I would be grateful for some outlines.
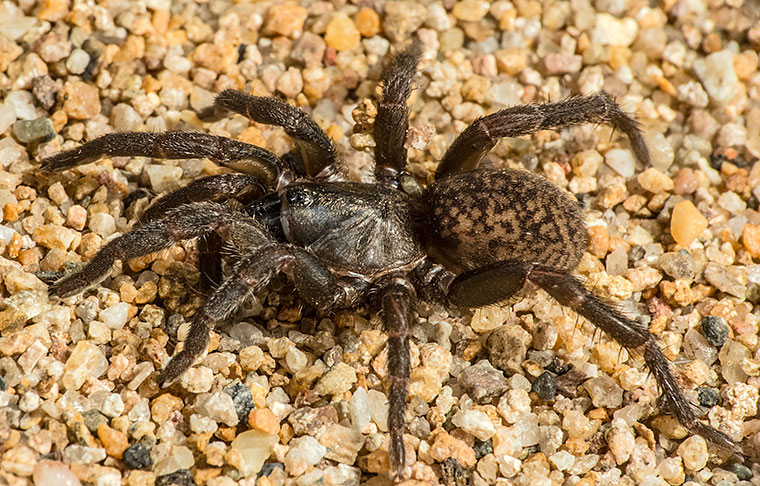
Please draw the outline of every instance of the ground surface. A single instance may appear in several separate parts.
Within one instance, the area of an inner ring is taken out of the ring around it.
[[[120,265],[100,287],[64,301],[50,300],[36,272],[64,272],[91,258],[106,241],[128,230],[147,201],[143,188],[156,195],[220,170],[207,160],[161,161],[143,158],[112,158],[53,176],[35,174],[39,159],[111,131],[193,129],[238,138],[284,154],[291,146],[283,133],[236,116],[205,124],[196,116],[226,87],[281,96],[309,111],[334,139],[354,179],[370,174],[372,103],[384,56],[417,33],[425,49],[412,104],[410,171],[425,181],[455,135],[478,116],[508,106],[606,90],[640,120],[653,154],[653,167],[637,167],[624,139],[606,127],[588,126],[500,143],[484,163],[528,168],[576,194],[585,208],[592,242],[578,272],[592,288],[641,318],[659,338],[690,398],[706,406],[705,420],[743,442],[750,459],[742,466],[686,432],[656,408],[657,391],[638,357],[630,355],[540,292],[528,288],[519,304],[460,315],[421,305],[412,345],[414,371],[407,417],[413,482],[480,485],[709,484],[760,483],[756,459],[760,449],[758,303],[760,296],[760,93],[758,5],[748,0],[670,0],[654,7],[642,0],[385,2],[214,2],[26,0],[0,3],[0,257],[0,484],[71,484],[128,485],[174,484],[245,485],[388,483],[384,387],[386,344],[377,314],[370,309],[324,316],[301,306],[283,280],[249,306],[239,321],[217,329],[206,359],[169,390],[158,390],[154,381],[201,300],[193,243]]]

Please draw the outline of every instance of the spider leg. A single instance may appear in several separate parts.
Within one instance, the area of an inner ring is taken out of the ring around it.
[[[145,211],[139,219],[142,224],[159,219],[166,215],[169,211],[186,204],[194,202],[213,201],[219,202],[231,198],[239,199],[243,197],[247,200],[256,199],[264,195],[265,188],[259,179],[243,174],[232,173],[234,174],[220,174],[201,178],[192,181],[185,186],[168,193],[155,200]]]
[[[463,131],[452,143],[436,171],[436,180],[474,169],[485,154],[503,137],[514,137],[531,134],[543,129],[555,129],[587,123],[607,123],[620,130],[628,136],[635,156],[642,163],[649,165],[650,156],[637,122],[629,115],[622,111],[618,104],[604,91],[594,95],[577,97],[552,103],[523,105],[508,108],[478,119]]]
[[[396,278],[379,290],[379,300],[382,311],[383,319],[388,337],[388,377],[390,381],[389,394],[389,403],[388,426],[390,434],[389,456],[390,462],[390,473],[393,480],[398,481],[408,476],[405,445],[403,439],[403,435],[405,428],[405,416],[410,370],[409,330],[412,319],[412,310],[414,303],[414,291],[410,283],[400,278]]]
[[[643,355],[647,366],[657,382],[665,402],[681,424],[692,432],[700,435],[717,445],[736,452],[739,446],[725,434],[699,421],[696,408],[685,396],[678,385],[670,369],[670,362],[663,354],[654,336],[645,328],[627,318],[593,294],[576,278],[545,267],[526,265],[529,279],[543,288],[561,304],[571,308],[586,318],[626,348],[643,348]]]
[[[218,203],[210,202],[187,204],[169,212],[164,218],[145,224],[111,241],[97,253],[93,259],[79,272],[63,278],[50,287],[49,294],[61,297],[68,297],[102,281],[107,275],[116,260],[125,261],[169,247],[176,242],[201,236],[213,231],[223,231],[228,227],[245,224],[252,220],[239,213],[233,212]],[[262,231],[258,238],[263,238],[265,233]]]
[[[272,97],[262,97],[254,96],[235,90],[228,90],[222,92],[216,99],[215,104],[244,116],[256,122],[282,127],[293,140],[305,166],[306,174],[299,175],[317,176],[328,179],[339,175],[336,167],[337,155],[334,145],[326,133],[303,111],[287,103]]]
[[[274,275],[287,269],[292,269],[294,282],[299,295],[310,304],[321,309],[328,309],[344,296],[344,287],[338,285],[328,268],[312,254],[303,249],[289,245],[270,242],[262,246],[254,244],[251,252],[237,263],[231,274],[214,292],[196,313],[192,322],[189,333],[182,350],[173,357],[158,377],[159,386],[164,387],[177,380],[205,350],[209,339],[209,331],[218,322],[227,319],[251,295],[265,287]],[[237,235],[244,240],[245,236]]]
[[[408,127],[409,108],[406,104],[412,89],[412,83],[421,54],[421,44],[416,40],[405,50],[394,56],[391,62],[382,75],[383,91],[382,98],[377,109],[377,114],[374,125],[375,155],[375,174],[378,181],[395,184],[405,168],[407,160],[407,151],[404,145]]]
[[[113,133],[104,135],[73,149],[56,154],[43,160],[40,170],[47,172],[56,172],[94,161],[105,155],[114,156],[142,156],[166,159],[180,159],[206,157],[217,163],[261,179],[269,186],[273,186],[282,172],[283,164],[279,157],[265,149],[240,141],[198,132],[175,131],[162,133],[132,132]]]

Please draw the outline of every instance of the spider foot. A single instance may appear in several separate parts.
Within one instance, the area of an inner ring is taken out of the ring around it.
[[[389,474],[391,479],[395,482],[405,481],[411,477],[411,470],[407,463],[405,446],[403,440],[403,435],[398,436],[391,433],[391,437],[389,451],[390,470]]]
[[[48,295],[51,297],[67,298],[80,292],[90,285],[88,281],[79,273],[75,273],[56,281],[56,282],[49,286],[48,291]]]

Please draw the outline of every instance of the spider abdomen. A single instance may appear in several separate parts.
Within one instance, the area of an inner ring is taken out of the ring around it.
[[[497,170],[488,169],[469,172],[449,177],[435,183],[426,193],[425,204],[430,219],[426,224],[428,253],[455,272],[473,270],[488,264],[503,261],[518,261],[543,265],[561,271],[570,271],[576,267],[587,246],[588,238],[580,207],[574,199],[544,178],[529,172],[511,169]]]
[[[410,198],[402,192],[382,185],[341,182],[323,183],[299,182],[287,186],[280,195],[282,201],[281,222],[286,237],[290,242],[308,249],[326,262],[334,271],[372,277],[404,268],[422,258],[423,248],[413,224]]]

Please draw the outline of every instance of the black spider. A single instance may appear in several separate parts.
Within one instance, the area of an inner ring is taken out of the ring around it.
[[[381,310],[388,337],[389,417],[391,474],[396,480],[407,475],[403,432],[410,369],[408,336],[416,296],[463,307],[478,307],[510,299],[529,280],[609,334],[621,345],[640,351],[662,391],[664,404],[687,429],[734,451],[738,447],[728,436],[699,421],[696,409],[682,393],[653,334],[590,292],[572,273],[587,247],[587,236],[578,202],[543,178],[526,171],[477,169],[480,159],[503,137],[512,137],[584,123],[609,123],[628,135],[637,160],[648,165],[650,156],[637,124],[605,92],[552,103],[515,106],[478,119],[457,137],[438,166],[433,183],[423,187],[405,171],[409,96],[421,49],[415,45],[395,56],[383,76],[383,92],[374,127],[376,168],[374,184],[343,181],[335,150],[327,135],[303,112],[279,100],[228,90],[217,96],[215,105],[241,114],[254,121],[282,127],[295,143],[299,157],[284,160],[265,149],[227,138],[191,132],[109,134],[44,160],[43,170],[58,171],[94,160],[102,156],[146,156],[171,159],[205,157],[239,172],[201,178],[160,198],[147,210],[140,226],[108,243],[81,271],[57,281],[49,290],[52,295],[67,297],[103,280],[116,260],[127,260],[163,249],[183,240],[212,235],[212,246],[226,242],[241,256],[230,273],[197,311],[184,346],[158,376],[159,386],[166,386],[180,377],[207,348],[209,329],[232,314],[248,296],[263,288],[277,272],[288,270],[301,299],[322,310],[351,307],[373,296]]]

